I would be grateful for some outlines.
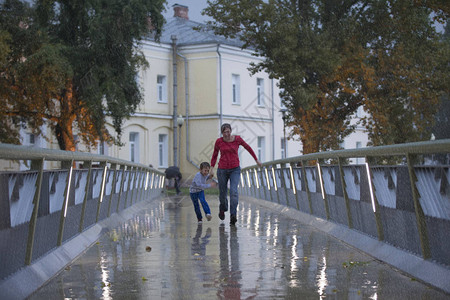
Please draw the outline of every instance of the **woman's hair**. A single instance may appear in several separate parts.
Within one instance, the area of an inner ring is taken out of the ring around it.
[[[232,130],[231,127],[232,126],[228,123],[224,123],[223,125],[222,123],[221,129],[221,133],[223,133],[225,129],[230,129],[230,131]]]

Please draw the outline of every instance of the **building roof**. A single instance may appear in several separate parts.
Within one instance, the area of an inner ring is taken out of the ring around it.
[[[166,24],[163,27],[160,39],[160,43],[168,44],[172,44],[171,36],[175,35],[177,39],[177,46],[189,45],[210,44],[212,43],[217,44],[222,44],[239,47],[240,48],[244,43],[238,39],[225,38],[224,36],[215,35],[212,29],[211,29],[205,24],[193,21],[180,17],[173,17],[168,19]],[[154,41],[154,36],[150,36],[149,39]]]

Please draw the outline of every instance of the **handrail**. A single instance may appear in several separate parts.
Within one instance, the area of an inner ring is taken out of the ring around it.
[[[354,158],[372,156],[391,156],[411,154],[447,153],[450,152],[450,139],[441,139],[443,140],[426,141],[383,146],[370,147],[354,149],[350,149],[330,151],[307,154],[263,163],[263,166],[296,162],[303,160],[329,159],[348,158]],[[242,170],[256,168],[256,165],[253,165],[242,169]]]
[[[76,152],[52,149],[39,148],[33,147],[0,143],[0,159],[19,160],[39,160],[43,158],[47,161],[88,161],[108,163],[149,169],[162,175],[164,175],[164,173],[145,165],[103,155],[84,152]]]

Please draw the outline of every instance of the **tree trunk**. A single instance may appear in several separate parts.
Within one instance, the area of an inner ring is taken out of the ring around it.
[[[66,89],[65,94],[61,97],[60,106],[60,116],[57,120],[54,129],[58,144],[61,150],[75,151],[75,142],[73,132],[73,123],[76,118],[76,113],[74,109],[76,100],[73,97],[72,84],[68,84],[68,88]]]

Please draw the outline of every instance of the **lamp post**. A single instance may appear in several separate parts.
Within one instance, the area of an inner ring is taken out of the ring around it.
[[[284,153],[283,158],[286,158],[287,154],[286,152],[287,152],[286,138],[285,129],[286,116],[287,108],[283,107],[284,108],[281,108],[279,112],[283,113],[282,114],[283,126],[283,147]]]
[[[179,153],[178,158],[179,156],[178,163],[178,167],[180,166],[181,156],[181,127],[182,127],[184,123],[184,119],[182,115],[179,115],[177,118],[178,132],[179,130],[178,134],[179,138],[178,149]]]

